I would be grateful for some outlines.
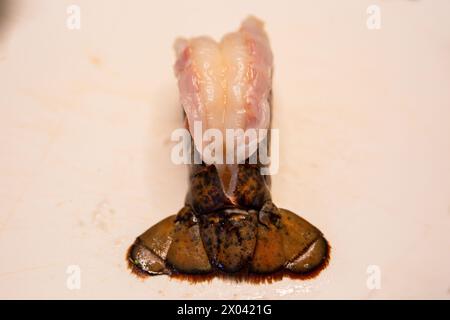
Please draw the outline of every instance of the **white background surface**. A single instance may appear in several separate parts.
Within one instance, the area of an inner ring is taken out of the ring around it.
[[[134,298],[153,299],[176,298],[283,298],[288,299],[329,298],[450,298],[450,33],[450,1],[221,1],[125,1],[21,1],[16,2],[0,43],[0,298]],[[141,281],[126,270],[125,252],[138,234],[181,207],[187,187],[186,168],[170,163],[170,133],[182,123],[173,68],[172,43],[177,36],[211,35],[216,38],[237,28],[242,18],[251,13],[265,20],[275,56],[274,99],[274,127],[280,128],[281,160],[279,173],[273,177],[273,196],[276,204],[301,214],[324,232],[333,248],[330,266],[313,281],[286,280],[268,285],[239,284],[222,281],[193,285],[162,276]],[[70,3],[81,6],[81,31],[71,31],[66,28],[66,8]],[[381,30],[369,31],[366,26],[366,8],[372,3],[381,6]],[[66,285],[68,265],[81,266],[81,290],[69,290]],[[369,290],[366,284],[369,264],[381,267],[381,290]]]

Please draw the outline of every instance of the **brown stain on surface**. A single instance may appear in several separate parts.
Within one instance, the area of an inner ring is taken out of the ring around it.
[[[89,60],[91,64],[97,67],[100,67],[102,65],[102,61],[98,56],[94,56],[94,55],[89,57]]]

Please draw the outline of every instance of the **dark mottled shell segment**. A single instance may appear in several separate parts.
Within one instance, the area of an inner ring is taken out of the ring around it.
[[[271,200],[270,191],[265,178],[260,174],[260,165],[248,164],[239,165],[239,167],[237,178],[237,184],[234,193],[234,197],[237,204],[243,207],[248,208],[260,209],[266,201]]]
[[[190,185],[186,200],[186,204],[192,207],[196,214],[200,215],[216,211],[232,204],[225,193],[216,168],[214,165],[193,165],[190,174]]]
[[[253,210],[246,211],[233,209],[205,215],[200,218],[201,234],[205,248],[211,262],[219,269],[228,272],[234,272],[238,271],[248,264],[252,257],[256,243],[257,223],[257,212]]]

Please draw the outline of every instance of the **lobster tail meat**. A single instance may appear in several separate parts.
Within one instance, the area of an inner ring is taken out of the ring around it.
[[[227,129],[235,130],[240,129],[245,131],[249,129],[268,129],[270,124],[270,106],[269,102],[272,77],[273,59],[268,38],[263,28],[263,22],[253,17],[249,17],[243,22],[241,27],[238,31],[227,34],[218,42],[206,36],[189,39],[178,39],[174,45],[177,58],[174,69],[177,77],[180,94],[180,101],[186,115],[190,131],[193,137],[196,148],[205,163],[219,165],[204,152],[202,137],[194,134],[195,122],[202,123],[202,130],[212,129],[219,130],[225,138]],[[251,137],[244,142],[235,141],[231,147],[225,142],[223,147],[224,159],[232,153],[237,156],[237,152],[245,152],[241,159],[248,158],[257,148],[257,144],[266,136],[262,135],[257,137]]]

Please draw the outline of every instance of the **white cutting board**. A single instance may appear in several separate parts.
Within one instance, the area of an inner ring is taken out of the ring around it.
[[[297,299],[322,298],[450,298],[450,33],[450,1],[332,1],[143,1],[21,1],[15,2],[0,37],[0,298],[133,298],[154,299],[177,298],[274,298]],[[128,273],[124,253],[137,235],[181,207],[187,187],[186,169],[170,162],[171,132],[182,125],[173,65],[172,43],[177,36],[211,35],[216,38],[233,29],[250,13],[265,20],[275,56],[274,99],[274,127],[280,128],[281,154],[279,173],[273,176],[273,196],[276,204],[301,214],[323,231],[333,247],[329,267],[312,281],[285,280],[268,285],[238,284],[220,281],[194,285],[161,276],[142,281]],[[81,7],[81,30],[68,30],[66,9],[71,3]],[[371,31],[367,26],[367,8],[373,3],[381,9],[381,29]],[[71,289],[70,268],[73,264],[81,270],[80,289]],[[380,271],[380,289],[371,288],[374,272]]]

